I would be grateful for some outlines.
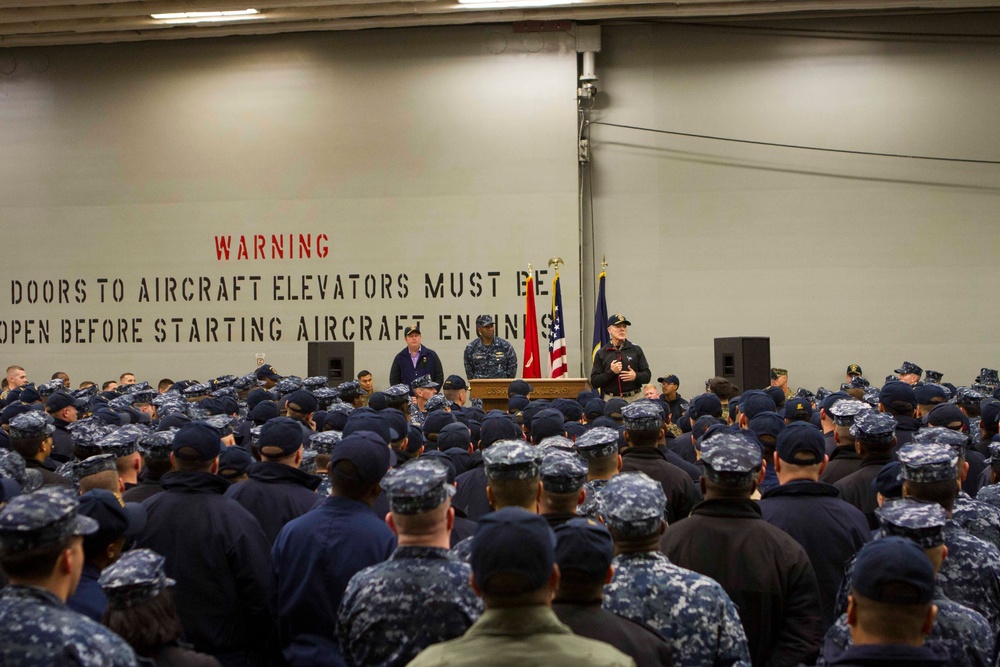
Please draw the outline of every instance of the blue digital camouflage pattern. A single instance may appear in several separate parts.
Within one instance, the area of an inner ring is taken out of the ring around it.
[[[314,390],[313,394],[317,401],[318,410],[329,410],[332,406],[340,401],[340,395],[337,389],[326,387],[321,387]],[[349,405],[347,407],[353,407]]]
[[[332,487],[331,481],[327,475],[323,473],[322,477],[322,481],[315,491],[318,495],[322,497],[326,497],[330,495]]]
[[[929,383],[940,384],[943,377],[943,373],[931,370],[924,371],[925,381]]]
[[[173,414],[187,414],[189,403],[175,394],[162,394],[154,400],[153,404],[156,408],[156,412],[159,420]]]
[[[954,504],[952,515],[953,521],[972,535],[990,543],[1000,548],[1000,509],[993,506],[981,500],[978,496],[975,500],[964,491],[960,490]]]
[[[908,374],[914,374],[919,376],[923,373],[923,369],[916,364],[908,361],[904,361],[899,368],[894,370],[894,373],[899,375]]]
[[[428,646],[461,636],[479,618],[483,607],[469,585],[470,569],[468,565],[452,557],[446,549],[438,548],[401,546],[396,549],[388,561],[364,569],[351,578],[338,610],[337,635],[345,661],[351,667],[404,666]]]
[[[483,343],[481,338],[475,339],[466,346],[463,357],[466,375],[469,379],[500,378],[516,378],[518,373],[517,355],[511,344],[503,338],[495,337],[491,345],[487,346]]]
[[[564,494],[578,492],[587,480],[588,472],[588,467],[578,454],[558,449],[551,449],[545,452],[540,468],[540,476],[544,490],[549,493]]]
[[[422,429],[426,421],[428,413],[420,410],[415,400],[409,404],[408,410],[410,423],[419,427]]]
[[[258,387],[260,382],[255,373],[250,373],[236,379],[231,386],[241,391],[246,391]]]
[[[884,535],[906,537],[925,549],[933,548],[944,543],[944,528],[948,520],[947,513],[939,504],[908,499],[900,499],[893,502],[888,502],[875,511]]]
[[[454,404],[453,402],[448,400],[441,394],[435,394],[426,401],[425,406],[425,411],[429,413],[448,408],[452,408]]]
[[[51,434],[55,431],[55,427],[52,422],[52,418],[42,412],[32,410],[15,416],[9,421],[9,436],[13,439],[28,439]]]
[[[962,667],[981,667],[993,664],[994,643],[992,631],[986,619],[976,611],[950,600],[936,589],[933,603],[939,608],[930,634],[925,639],[925,646],[946,650],[951,665]],[[823,666],[836,659],[847,648],[853,645],[845,614],[842,614],[826,634],[817,665]]]
[[[95,418],[74,422],[67,427],[71,434],[74,448],[78,448],[86,456],[92,456],[102,453],[97,443],[100,439],[114,431],[114,427],[110,426]]]
[[[137,441],[140,451],[147,457],[157,459],[164,459],[168,458],[171,451],[174,438],[179,429],[175,428],[170,428],[163,431],[148,432],[139,437]]]
[[[448,470],[444,464],[433,459],[417,458],[398,468],[390,469],[382,479],[380,485],[388,498],[390,510],[395,513],[411,515],[430,511],[438,507],[454,494],[456,488],[448,482]]]
[[[537,446],[541,450],[546,454],[552,450],[572,453],[577,454],[574,442],[568,437],[557,435],[545,437]]]
[[[0,511],[0,549],[11,554],[57,544],[74,535],[88,535],[98,531],[99,525],[96,520],[78,513],[78,497],[65,486],[50,486],[11,499]]]
[[[663,427],[663,415],[661,410],[649,402],[643,401],[636,401],[622,408],[622,414],[625,426],[627,430],[657,430]]]
[[[299,469],[303,472],[310,474],[316,474],[317,470],[317,460],[316,462],[317,453],[313,450],[304,449],[302,453]]]
[[[743,486],[762,465],[762,451],[756,443],[749,440],[741,434],[721,430],[703,441],[700,446],[702,454],[701,459],[705,466],[705,476],[716,484],[731,486]]]
[[[139,438],[149,433],[149,428],[136,424],[129,424],[119,428],[97,441],[97,445],[103,453],[109,453],[117,457],[124,457],[136,452],[139,448],[138,442]]]
[[[904,480],[916,483],[926,483],[958,479],[958,473],[957,469],[958,457],[950,447],[943,445],[914,443],[904,446],[897,451],[896,455],[902,465],[902,471]]]
[[[346,402],[354,401],[354,399],[364,395],[364,391],[361,387],[359,381],[355,380],[350,380],[339,385],[336,389],[338,395],[340,399]]]
[[[14,479],[23,488],[26,479],[25,475],[26,469],[26,465],[24,459],[16,452],[10,449],[0,448],[0,478]]]
[[[410,390],[409,385],[400,383],[400,384],[393,385],[386,389],[383,392],[390,401],[400,402],[409,396]]]
[[[734,604],[721,586],[712,579],[672,564],[665,555],[656,551],[616,555],[613,562],[614,576],[606,587],[602,606],[607,610],[648,626],[662,635],[671,646],[676,667],[750,666],[750,657],[745,632]]]
[[[301,378],[297,376],[292,375],[284,378],[278,381],[273,388],[279,397],[291,393],[300,389],[303,387],[303,382]]]
[[[306,444],[307,448],[312,450],[319,454],[331,454],[335,445],[342,440],[342,433],[339,431],[323,431],[310,436]]]
[[[126,642],[110,630],[90,619],[69,609],[55,594],[41,588],[11,585],[0,591],[0,664],[22,667],[50,667],[62,665],[81,665],[85,667],[130,667],[138,664],[135,654]]]
[[[212,388],[209,383],[196,383],[191,385],[190,385],[183,390],[183,395],[188,398],[193,398],[208,395]]]
[[[92,475],[108,471],[117,470],[116,457],[110,454],[99,454],[83,460],[74,460],[63,464],[56,469],[56,473],[78,484],[80,480]]]
[[[957,388],[954,401],[957,405],[965,407],[978,405],[986,397],[983,393],[966,386],[961,386]]]
[[[853,424],[856,416],[863,411],[871,410],[872,406],[863,401],[852,399],[842,399],[830,407],[828,411],[832,417],[835,424],[842,426],[849,426]]]
[[[41,397],[46,398],[57,391],[66,390],[65,381],[61,378],[55,378],[47,382],[37,386],[37,391]]]
[[[642,472],[616,474],[601,490],[601,510],[606,524],[614,534],[624,537],[642,537],[650,535],[659,530],[661,523],[665,520],[667,499],[662,485]]]
[[[958,456],[964,456],[969,442],[969,438],[967,434],[940,426],[934,426],[932,427],[923,427],[916,432],[913,437],[913,442],[921,444],[934,444],[945,445],[952,448]]]
[[[586,495],[584,501],[578,508],[578,514],[583,517],[604,521],[602,492],[609,480],[598,479],[588,481],[584,485]]]
[[[301,381],[302,386],[310,390],[314,390],[327,385],[328,378],[324,376],[309,376]]]
[[[113,564],[102,571],[98,581],[106,596],[110,606],[117,609],[126,609],[150,600],[166,587],[175,585],[175,581],[166,576],[164,568],[165,558],[149,548],[140,548],[126,552]]]
[[[993,484],[982,487],[978,492],[975,500],[982,503],[987,504],[995,508],[1000,509],[1000,484]]]
[[[982,368],[978,377],[977,378],[977,382],[984,385],[992,387],[997,387],[1000,383],[1000,372],[996,369]]]
[[[524,480],[538,477],[543,456],[541,450],[522,441],[508,440],[501,440],[483,451],[484,470],[488,479],[497,480]]]
[[[945,543],[948,550],[948,556],[943,563],[937,577],[937,586],[943,595],[956,602],[971,608],[983,615],[989,623],[994,635],[1000,632],[1000,550],[991,544],[969,534],[950,518],[944,529]],[[846,612],[847,597],[850,592],[854,563],[853,557],[846,567],[845,576],[838,593],[835,611],[838,615]],[[879,530],[875,538],[882,535]]]
[[[460,541],[451,548],[449,552],[455,559],[464,563],[470,563],[471,559],[473,536],[470,536]]]
[[[583,457],[588,459],[608,456],[618,453],[618,433],[615,429],[601,426],[592,428],[575,440],[575,448]]]
[[[425,388],[436,388],[440,386],[435,382],[429,374],[425,374],[415,378],[410,384],[411,389]]]
[[[232,424],[233,420],[229,415],[214,415],[203,418],[203,421],[210,426],[219,432],[220,437],[224,437],[233,434]]]
[[[851,434],[862,441],[874,444],[892,442],[898,422],[890,415],[873,410],[867,410],[856,414],[850,430]]]

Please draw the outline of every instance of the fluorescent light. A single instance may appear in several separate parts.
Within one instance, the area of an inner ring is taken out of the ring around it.
[[[580,0],[458,0],[458,3],[469,9],[493,9],[516,8],[525,8],[544,7],[577,4]]]
[[[170,24],[182,24],[247,20],[260,19],[264,17],[255,9],[250,8],[242,10],[185,12],[152,14],[152,18]]]

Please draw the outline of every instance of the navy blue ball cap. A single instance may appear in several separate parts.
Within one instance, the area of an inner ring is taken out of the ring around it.
[[[314,395],[309,391],[305,389],[298,389],[287,395],[287,404],[289,408],[301,414],[309,414],[315,412],[318,407],[318,403]]]
[[[172,444],[172,452],[175,458],[187,461],[210,461],[218,457],[224,447],[217,429],[202,421],[197,421],[184,425],[178,429]]]
[[[330,475],[349,481],[355,481],[364,484],[373,484],[379,482],[390,466],[390,451],[386,443],[381,440],[380,436],[368,431],[358,431],[343,438],[334,448],[329,466]],[[347,473],[337,468],[337,464],[343,461],[351,462],[357,472]]]
[[[286,417],[276,417],[263,424],[258,441],[258,447],[262,456],[276,458],[288,456],[295,453],[303,444],[304,432],[299,421]]]
[[[810,423],[804,422],[792,422],[777,437],[776,451],[781,460],[796,465],[814,465],[822,462],[825,455],[825,440],[822,432]]]
[[[528,383],[522,379],[515,379],[508,386],[508,396],[516,394],[517,395],[526,396],[534,391],[534,388]]]
[[[517,594],[540,590],[553,574],[556,538],[547,521],[541,516],[516,507],[507,507],[483,516],[478,522],[472,542],[470,563],[476,584],[486,594]],[[497,575],[505,575],[502,589],[490,581]]]
[[[523,433],[521,429],[509,416],[502,414],[495,414],[491,413],[482,421],[480,429],[480,438],[479,445],[482,450],[492,445],[496,442],[503,440],[523,439]]]
[[[219,464],[218,475],[227,480],[231,481],[246,474],[254,462],[250,452],[238,446],[232,446],[230,447],[225,447],[219,457]]]
[[[450,390],[459,390],[468,389],[468,385],[463,377],[456,375],[450,375],[444,380],[443,389]]]
[[[97,521],[99,527],[93,538],[97,540],[105,540],[108,544],[122,536],[132,536],[137,534],[145,528],[147,521],[147,514],[144,506],[139,503],[121,503],[115,494],[104,489],[94,489],[81,495],[79,499],[79,511],[81,515],[87,516]]]
[[[616,314],[609,317],[607,321],[607,327],[622,325],[631,326],[631,322],[622,314]]]
[[[366,431],[375,434],[382,440],[382,444],[388,445],[391,440],[389,425],[382,417],[379,413],[362,408],[353,411],[348,418],[343,430],[343,434],[345,438],[355,433],[362,431]]]
[[[879,402],[885,405],[891,405],[897,403],[909,405],[915,407],[918,403],[912,386],[898,380],[885,383],[879,393]]]
[[[614,556],[614,545],[612,537],[607,528],[600,522],[584,518],[576,518],[557,526],[554,530],[556,538],[555,561],[564,577],[567,573],[578,572],[596,583],[603,583]]]
[[[716,416],[721,415],[722,409],[721,399],[717,395],[710,393],[706,393],[694,397],[690,403],[688,413],[689,417],[696,420],[698,417],[707,415]]]
[[[894,536],[872,541],[860,550],[855,561],[852,582],[854,592],[868,599],[878,602],[906,605],[927,604],[933,599],[935,580],[934,570],[925,552],[912,540]]]

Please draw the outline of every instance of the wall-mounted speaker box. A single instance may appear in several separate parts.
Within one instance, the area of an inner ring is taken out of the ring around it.
[[[728,337],[714,339],[715,361],[715,375],[726,378],[737,385],[741,392],[751,389],[764,389],[770,385],[770,337]]]
[[[309,376],[323,376],[328,378],[327,386],[336,386],[355,377],[354,354],[354,342],[309,342],[307,366]]]

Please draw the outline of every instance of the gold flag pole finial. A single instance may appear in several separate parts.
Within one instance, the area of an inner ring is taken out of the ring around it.
[[[532,267],[532,265],[529,261],[528,266],[528,270],[529,274],[531,274],[533,270]]]
[[[560,264],[565,264],[564,260],[559,257],[553,257],[548,260],[548,266],[554,267],[557,272]]]
[[[606,259],[606,256],[602,256],[602,263],[601,261],[602,270],[606,270],[607,266],[608,268],[608,263]]]

